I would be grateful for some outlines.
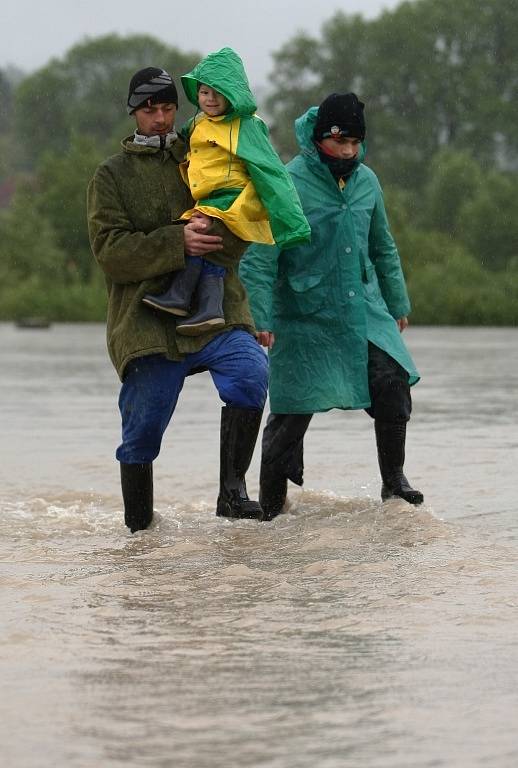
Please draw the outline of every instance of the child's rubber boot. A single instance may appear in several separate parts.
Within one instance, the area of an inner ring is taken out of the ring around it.
[[[223,309],[224,279],[210,274],[206,275],[202,274],[197,290],[198,308],[194,315],[184,320],[177,322],[176,329],[178,334],[189,336],[198,336],[210,330],[217,330],[225,325]]]
[[[148,294],[141,300],[145,303],[155,308],[180,317],[188,316],[190,309],[193,295],[195,291],[200,275],[202,267],[202,260],[198,258],[186,258],[186,264],[185,268],[174,272],[170,286],[164,293],[157,295]]]

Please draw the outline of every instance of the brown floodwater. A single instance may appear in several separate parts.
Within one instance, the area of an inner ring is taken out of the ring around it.
[[[123,525],[115,450],[119,438],[118,383],[105,352],[104,329],[101,325],[57,325],[46,331],[17,329],[0,324],[1,469],[0,606],[0,763],[11,768],[169,767],[354,768],[514,768],[518,763],[518,491],[518,329],[409,329],[405,336],[423,377],[413,390],[414,411],[408,434],[406,474],[425,494],[425,505],[416,509],[399,500],[381,504],[372,423],[364,413],[335,411],[315,417],[306,438],[306,489],[291,488],[289,510],[270,524],[216,519],[220,402],[207,374],[188,379],[155,467],[156,521],[151,530],[131,536]],[[257,493],[258,450],[249,473],[249,491]]]

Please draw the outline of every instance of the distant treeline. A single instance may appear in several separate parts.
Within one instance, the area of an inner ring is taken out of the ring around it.
[[[456,0],[420,0],[407,2],[371,21],[339,13],[328,20],[317,37],[297,35],[275,54],[265,106],[276,147],[287,161],[297,150],[292,121],[331,92],[354,90],[366,104],[368,162],[376,170],[384,186],[389,217],[403,260],[413,306],[412,323],[518,325],[518,58],[515,53],[518,36],[518,6],[505,0]],[[85,189],[97,163],[118,149],[120,139],[134,129],[124,110],[127,84],[133,71],[148,64],[162,65],[178,78],[201,57],[196,53],[183,53],[149,36],[122,37],[111,35],[86,41],[31,75],[0,70],[0,207],[0,320],[41,313],[54,320],[100,320],[104,318],[105,298],[102,276],[91,255],[86,230]],[[179,124],[193,113],[184,98],[180,105]]]

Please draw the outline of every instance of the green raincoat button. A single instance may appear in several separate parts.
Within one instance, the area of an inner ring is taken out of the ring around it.
[[[351,290],[348,294],[350,298],[354,297],[355,296],[355,292]]]
[[[351,246],[350,248],[349,246],[345,248],[345,252],[347,253],[351,253],[351,249],[352,251]]]

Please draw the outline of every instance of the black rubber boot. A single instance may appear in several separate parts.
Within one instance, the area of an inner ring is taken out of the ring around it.
[[[130,529],[132,533],[148,528],[153,518],[153,479],[152,464],[130,464],[120,463],[121,483],[125,514],[125,523]]]
[[[209,330],[214,330],[224,326],[225,322],[223,310],[224,278],[213,275],[202,275],[198,287],[197,295],[198,303],[198,310],[194,315],[184,320],[177,322],[176,327],[177,332],[182,335],[197,336]]]
[[[156,296],[149,294],[142,299],[143,302],[153,307],[177,316],[187,316],[189,313],[193,295],[197,286],[202,267],[202,260],[198,258],[187,258],[185,268],[173,273],[172,281],[168,289],[163,293]]]
[[[375,420],[375,428],[379,465],[383,483],[381,491],[382,502],[394,497],[400,497],[409,503],[417,505],[422,503],[424,498],[421,492],[411,487],[403,472],[405,457],[406,423],[388,423]]]
[[[303,473],[304,469],[303,452],[303,442],[313,414],[270,414],[263,433],[262,444],[262,453],[260,475],[260,487],[259,502],[263,510],[263,521],[270,521],[281,513],[286,501],[287,494],[288,480],[299,486],[303,486]]]
[[[271,521],[281,513],[286,501],[287,495],[287,478],[275,473],[273,470],[262,462],[260,473],[260,484],[259,503],[263,511],[262,521]]]
[[[232,518],[241,518],[262,519],[262,510],[259,502],[250,500],[247,493],[245,481],[245,474],[249,467],[252,457],[261,421],[262,411],[228,406],[224,406],[221,411],[220,458],[220,488],[217,504],[216,515]]]

